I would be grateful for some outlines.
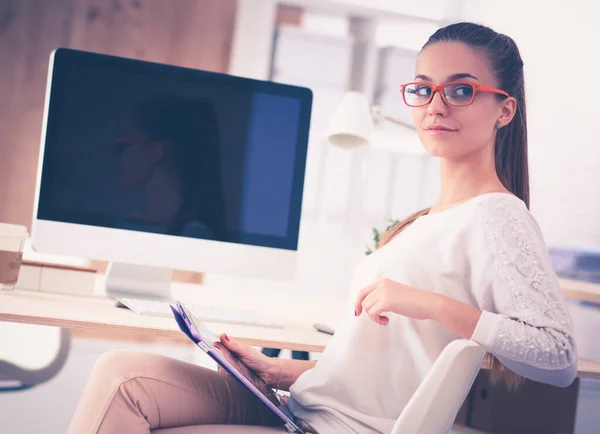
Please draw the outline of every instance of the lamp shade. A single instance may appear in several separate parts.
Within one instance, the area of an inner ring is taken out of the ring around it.
[[[370,143],[369,139],[374,127],[370,106],[366,96],[359,92],[355,91],[349,91],[344,96],[342,100],[334,112],[329,124],[328,133],[328,139],[331,144],[344,148],[350,149],[368,145]]]

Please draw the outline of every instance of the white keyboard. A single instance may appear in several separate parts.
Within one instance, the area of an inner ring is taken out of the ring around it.
[[[273,328],[283,328],[282,324],[274,320],[268,316],[254,311],[198,305],[185,303],[185,306],[191,311],[193,315],[203,321],[258,326]],[[138,314],[159,316],[174,317],[168,301],[129,297],[115,297],[121,303]]]

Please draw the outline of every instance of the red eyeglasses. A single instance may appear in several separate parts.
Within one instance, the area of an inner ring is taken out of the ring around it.
[[[401,91],[405,104],[411,107],[420,107],[427,106],[431,102],[436,91],[438,90],[443,100],[448,106],[457,107],[464,107],[472,104],[478,92],[490,92],[500,94],[509,97],[508,93],[496,88],[481,85],[477,83],[461,82],[450,82],[439,86],[435,86],[424,82],[412,82],[401,85]]]

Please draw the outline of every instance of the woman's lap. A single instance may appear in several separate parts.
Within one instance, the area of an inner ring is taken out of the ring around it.
[[[199,366],[155,354],[129,351],[110,351],[98,360],[80,403],[69,432],[73,434],[109,433],[114,432],[143,433],[154,432],[161,429],[179,427],[222,424],[272,426],[278,424],[278,420],[259,402],[230,376]],[[225,425],[214,428],[221,432],[237,432],[244,433],[248,431],[222,431]],[[248,432],[274,432],[257,430]]]
[[[257,426],[225,425],[204,425],[202,426],[194,426],[179,428],[154,430],[151,434],[272,434],[285,432],[285,429],[280,428]]]

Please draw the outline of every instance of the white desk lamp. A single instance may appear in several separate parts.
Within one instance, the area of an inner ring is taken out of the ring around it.
[[[370,107],[369,102],[365,95],[357,91],[349,91],[344,96],[342,100],[335,110],[329,124],[327,135],[328,141],[333,145],[341,148],[360,151],[370,145],[390,151],[393,168],[400,154],[406,154],[420,156],[424,168],[427,153],[421,144],[416,133],[415,127],[385,115],[381,107],[376,106]],[[348,210],[345,223],[346,231],[354,231],[359,226],[362,212],[361,205],[363,194],[363,170],[360,152],[356,152],[352,157],[352,164],[348,203]],[[386,202],[387,214],[391,212],[396,174],[392,168],[388,181],[388,190]],[[421,195],[425,181],[424,174],[419,181],[418,190]],[[384,120],[394,125],[385,125]]]
[[[342,100],[334,112],[329,124],[328,133],[328,139],[331,144],[348,149],[359,148],[369,144],[371,134],[374,128],[374,123],[369,103],[365,95],[356,91],[349,91],[344,96]]]
[[[334,112],[329,124],[328,133],[328,141],[332,144],[341,148],[350,149],[360,148],[372,144],[378,145],[381,141],[389,141],[384,134],[377,134],[385,131],[391,133],[394,141],[398,144],[409,142],[407,146],[400,146],[395,152],[424,153],[416,135],[415,127],[411,125],[386,115],[381,107],[377,106],[370,107],[369,103],[365,95],[356,91],[348,91]],[[390,129],[383,125],[384,120],[395,125]],[[371,139],[374,132],[376,137]],[[374,126],[378,126],[377,131]]]

